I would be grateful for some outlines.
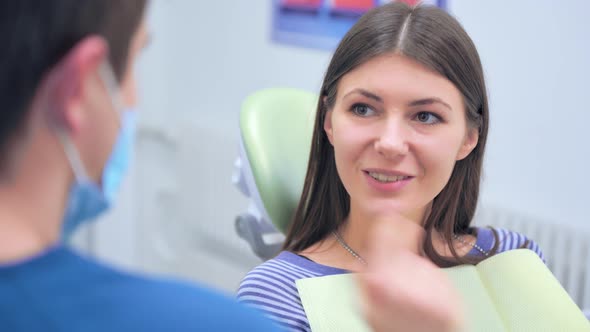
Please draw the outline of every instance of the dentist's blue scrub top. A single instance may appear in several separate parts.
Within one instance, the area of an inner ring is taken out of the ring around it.
[[[122,272],[80,255],[65,246],[58,246],[38,256],[12,264],[0,265],[0,331],[83,331],[87,332],[100,331],[276,331],[275,326],[255,312],[236,303],[231,299],[218,294],[206,288],[169,280],[153,279]]]

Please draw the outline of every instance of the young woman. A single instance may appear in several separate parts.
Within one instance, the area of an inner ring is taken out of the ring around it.
[[[522,247],[532,249],[543,258],[537,245],[520,234],[501,229],[475,228],[471,224],[477,204],[489,118],[485,81],[479,56],[473,42],[458,22],[447,13],[435,7],[412,7],[396,2],[373,9],[362,17],[343,39],[334,54],[324,79],[319,99],[308,168],[302,195],[282,252],[276,257],[254,269],[243,280],[238,295],[240,300],[258,307],[286,328],[298,331],[309,331],[309,325],[295,286],[296,279],[365,270],[371,240],[370,230],[377,221],[387,221],[391,241],[424,257],[439,267],[476,263],[499,252]]]

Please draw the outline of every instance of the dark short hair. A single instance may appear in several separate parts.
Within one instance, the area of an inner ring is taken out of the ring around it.
[[[142,19],[147,0],[9,0],[0,2],[0,43],[2,50],[0,62],[0,134],[0,170],[3,166],[1,161],[6,159],[9,141],[15,137],[21,130],[33,97],[44,75],[56,64],[81,40],[90,35],[98,35],[105,38],[110,48],[110,61],[119,80],[125,71],[130,42]]]
[[[426,6],[411,7],[401,2],[394,2],[371,10],[360,19],[343,38],[332,57],[323,82],[318,103],[309,162],[302,195],[284,245],[285,250],[300,251],[323,239],[340,226],[348,215],[350,207],[350,198],[337,173],[333,147],[329,142],[324,131],[324,122],[327,111],[334,106],[339,80],[351,70],[377,56],[394,53],[401,54],[431,69],[452,82],[461,93],[464,101],[467,123],[479,132],[478,144],[466,158],[456,162],[448,183],[434,199],[431,212],[424,224],[426,232],[424,251],[431,260],[440,266],[448,266],[469,261],[475,263],[478,259],[465,259],[458,257],[452,245],[453,234],[466,234],[474,232],[470,225],[477,205],[482,167],[489,122],[487,93],[481,62],[474,43],[456,19],[438,7]],[[434,248],[431,237],[434,230],[442,233],[450,247],[454,257],[441,257]]]

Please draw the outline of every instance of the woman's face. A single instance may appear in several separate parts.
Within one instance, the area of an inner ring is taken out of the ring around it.
[[[324,129],[334,149],[338,173],[351,199],[351,213],[356,210],[366,216],[385,217],[394,213],[400,213],[421,223],[425,210],[448,182],[456,162],[466,157],[477,144],[478,130],[467,125],[462,95],[450,81],[419,63],[400,55],[390,54],[376,57],[357,67],[342,77],[339,83],[334,107],[326,113]]]

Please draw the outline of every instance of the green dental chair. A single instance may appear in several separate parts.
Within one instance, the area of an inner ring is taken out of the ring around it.
[[[238,235],[249,243],[256,255],[264,260],[271,258],[279,252],[292,215],[299,201],[306,171],[317,102],[317,95],[297,89],[275,88],[260,91],[248,97],[243,104],[240,116],[240,152],[235,164],[236,170],[233,177],[233,182],[251,201],[248,211],[236,217],[235,225]]]

